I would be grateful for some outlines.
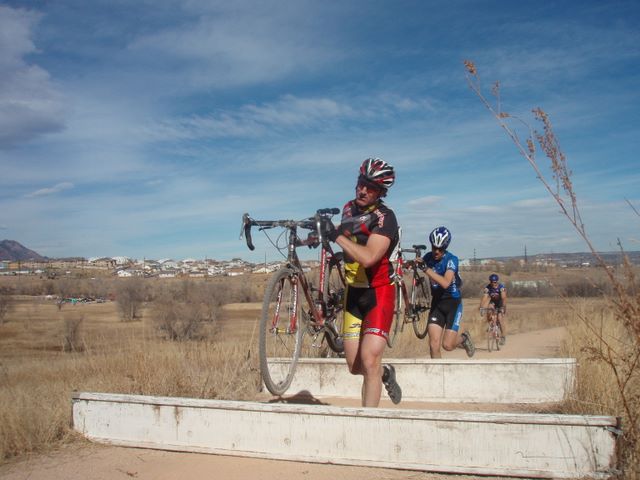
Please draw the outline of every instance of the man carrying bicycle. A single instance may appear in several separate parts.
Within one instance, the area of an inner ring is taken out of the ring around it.
[[[499,282],[499,277],[496,273],[489,276],[489,283],[484,287],[483,294],[480,305],[481,312],[485,309],[495,309],[497,313],[497,318],[500,324],[502,335],[499,343],[504,344],[506,340],[506,330],[505,319],[507,299],[507,295],[505,286]]]
[[[330,221],[323,223],[323,235],[343,248],[345,263],[345,277],[347,284],[343,332],[345,356],[351,373],[355,375],[363,375],[362,404],[366,407],[378,407],[383,383],[393,403],[400,403],[402,392],[395,379],[395,369],[390,365],[382,365],[382,359],[393,318],[395,303],[395,290],[392,282],[393,266],[389,258],[398,241],[398,225],[394,212],[383,203],[382,199],[395,181],[395,173],[392,166],[380,158],[368,158],[361,165],[354,198],[343,207],[341,224],[337,230]]]
[[[427,252],[423,258],[425,273],[430,281],[432,300],[428,323],[429,346],[431,358],[441,358],[441,347],[448,351],[452,351],[459,346],[463,347],[470,358],[476,351],[468,331],[459,335],[462,313],[461,288],[462,282],[458,272],[458,257],[447,250],[452,237],[451,233],[445,226],[439,226],[430,233],[429,238],[432,247],[431,252]]]

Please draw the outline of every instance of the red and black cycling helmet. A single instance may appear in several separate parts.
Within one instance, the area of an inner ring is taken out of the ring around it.
[[[393,167],[385,161],[379,158],[366,158],[360,167],[359,174],[359,181],[363,181],[379,187],[384,194],[395,182],[395,172]]]

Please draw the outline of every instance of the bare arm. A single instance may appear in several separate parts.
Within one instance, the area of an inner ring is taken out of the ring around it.
[[[488,294],[486,293],[484,293],[482,298],[481,301],[480,308],[487,308],[490,298]]]
[[[348,255],[365,268],[369,268],[381,260],[389,248],[391,241],[388,237],[378,234],[371,234],[368,238],[367,243],[363,245],[358,244],[343,235],[337,237],[336,242]]]

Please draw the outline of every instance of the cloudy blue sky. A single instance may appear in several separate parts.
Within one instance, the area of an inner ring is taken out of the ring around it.
[[[640,249],[639,219],[626,201],[640,208],[640,87],[640,4],[635,1],[343,1],[91,0],[37,0],[0,2],[0,239],[13,239],[45,256],[126,256],[138,258],[243,258],[254,261],[276,257],[273,247],[256,233],[256,252],[250,253],[238,236],[243,211],[257,218],[303,218],[321,207],[342,206],[352,195],[359,162],[369,156],[382,157],[397,167],[397,181],[387,198],[404,229],[404,243],[425,242],[428,230],[443,223],[453,231],[452,251],[462,258],[522,254],[526,245],[528,253],[585,251],[585,246],[562,217],[531,169],[467,85],[463,60],[474,60],[485,88],[500,79],[503,109],[535,123],[529,111],[540,106],[549,113],[569,163],[587,229],[598,249],[615,250],[618,236],[629,250]]]

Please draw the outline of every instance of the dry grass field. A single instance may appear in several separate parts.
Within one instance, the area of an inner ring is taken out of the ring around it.
[[[187,341],[169,341],[154,320],[155,311],[152,300],[143,304],[140,315],[132,321],[122,321],[116,302],[64,304],[60,309],[55,300],[44,295],[11,294],[11,307],[0,324],[0,463],[34,452],[43,451],[76,440],[70,426],[70,394],[74,391],[91,391],[241,400],[258,399],[260,381],[258,372],[257,335],[261,304],[258,298],[268,276],[257,275],[239,280],[235,278],[225,280],[242,290],[245,302],[223,302],[214,320],[203,321],[197,337]],[[510,334],[561,326],[569,329],[572,334],[564,352],[558,352],[558,356],[571,355],[579,358],[581,380],[579,395],[562,408],[568,412],[622,414],[611,391],[611,380],[601,365],[592,365],[582,347],[592,341],[585,337],[580,315],[597,316],[605,325],[612,321],[601,299],[564,299],[556,297],[509,298]],[[408,327],[402,334],[393,350],[393,357],[427,357],[426,340],[419,341]],[[464,300],[466,326],[476,338],[483,338],[484,324],[477,312],[479,293]],[[557,276],[554,281],[558,290],[584,276],[582,272]],[[473,283],[476,274],[480,287],[487,272],[468,272],[466,286]],[[237,300],[238,294],[228,294],[225,300]],[[11,279],[2,278],[0,287],[6,287]],[[224,279],[214,286],[222,290]]]

